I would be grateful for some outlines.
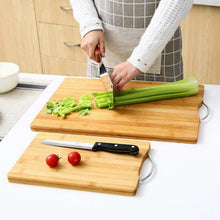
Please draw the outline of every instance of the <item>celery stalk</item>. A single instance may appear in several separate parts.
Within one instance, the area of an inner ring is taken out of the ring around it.
[[[197,81],[195,77],[190,77],[185,79],[174,82],[161,84],[162,85],[153,86],[142,88],[132,89],[117,93],[114,93],[114,107],[123,105],[134,104],[153,101],[183,97],[185,97],[195,95],[199,92],[199,86]],[[112,101],[108,99],[108,95],[105,93],[94,93],[93,95],[95,98],[96,104],[98,108],[109,108],[113,104],[108,102]]]

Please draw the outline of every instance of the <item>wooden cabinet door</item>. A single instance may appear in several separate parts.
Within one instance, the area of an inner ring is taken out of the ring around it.
[[[195,75],[200,83],[213,84],[220,84],[220,78],[219,76],[220,64],[219,60],[220,54],[220,7],[202,6],[194,5],[191,11],[182,24],[183,44],[184,77]]]
[[[73,13],[71,9],[71,5],[69,1],[70,0],[34,0],[36,13],[38,23],[39,22],[44,23],[48,23],[65,25],[76,26],[78,27],[78,24],[73,17]]]
[[[42,73],[39,47],[38,40],[37,29],[33,1],[31,0],[0,0],[0,61],[8,61],[16,63],[20,66],[20,72]]]
[[[48,56],[61,58],[75,60],[73,61],[87,62],[87,58],[86,54],[81,48],[79,45],[81,43],[81,39],[79,31],[79,28],[70,26],[59,25],[49,24],[39,23],[38,25],[40,44],[41,50],[41,54],[44,55]],[[69,46],[64,44],[66,43],[71,44],[76,45],[74,46]]]
[[[43,72],[45,74],[59,75],[78,76],[86,76],[87,74],[87,63],[74,61],[75,60],[59,58],[56,57],[42,56],[42,60]]]

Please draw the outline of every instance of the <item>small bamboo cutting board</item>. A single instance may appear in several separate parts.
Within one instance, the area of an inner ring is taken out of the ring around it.
[[[134,196],[137,190],[139,181],[139,175],[143,162],[147,157],[150,146],[149,142],[124,139],[107,138],[101,137],[62,134],[46,133],[38,133],[29,146],[8,174],[8,180],[11,182],[47,186],[64,188],[99,192]],[[93,143],[98,141],[127,144],[133,144],[139,146],[139,154],[134,156],[130,155],[102,152],[95,152],[87,150],[75,149],[45,145],[40,142],[46,139],[49,139],[71,141]],[[45,160],[48,155],[53,153],[62,157],[56,167],[51,168],[46,164]],[[81,161],[78,165],[74,166],[69,163],[67,159],[68,154],[73,151],[78,151],[81,155]]]
[[[114,110],[102,109],[97,109],[93,99],[93,108],[90,115],[82,116],[76,112],[69,115],[64,119],[61,118],[54,115],[46,115],[44,112],[46,105],[44,107],[36,117],[31,124],[31,129],[35,131],[40,131],[64,133],[89,135],[115,137],[138,139],[150,140],[169,141],[191,143],[196,143],[198,136],[200,120],[198,113],[198,110],[202,103],[204,90],[204,88],[201,84],[199,93],[195,96],[143,103],[116,107]],[[100,79],[78,78],[66,78],[55,92],[50,99],[50,101],[59,100],[67,96],[78,98],[82,95],[86,94],[90,95],[94,92],[103,92],[104,90],[103,85]],[[125,89],[146,87],[148,86],[157,85],[160,83],[155,83],[132,81],[127,84]]]

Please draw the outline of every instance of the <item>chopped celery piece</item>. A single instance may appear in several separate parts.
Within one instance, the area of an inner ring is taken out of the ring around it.
[[[113,92],[107,91],[103,93],[93,93],[94,98],[95,96],[96,106],[99,108],[104,108],[113,109],[114,107]]]
[[[80,113],[83,117],[84,116],[88,114],[90,114],[91,110],[92,109],[86,108],[81,110],[80,109]]]
[[[88,95],[84,95],[82,96],[81,96],[79,100],[79,104],[81,107],[81,109],[87,109],[85,108],[91,109],[92,106],[91,101],[92,98]]]
[[[77,105],[75,98],[70,97],[66,97],[60,100],[59,101],[55,100],[52,102],[47,102],[47,109],[45,111],[46,114],[52,114],[52,113],[63,118],[65,118],[66,115],[71,113],[73,108]]]
[[[52,102],[47,102],[47,109],[46,109],[43,111],[47,114],[54,114],[58,116],[60,116],[64,119],[66,116],[72,112],[74,112],[79,111],[81,115],[86,115],[90,113],[90,110],[92,106],[91,101],[92,98],[88,95],[84,95],[79,98],[79,104],[77,105],[76,99],[71,97],[65,97],[59,101],[55,100]],[[82,111],[83,110],[85,111]]]

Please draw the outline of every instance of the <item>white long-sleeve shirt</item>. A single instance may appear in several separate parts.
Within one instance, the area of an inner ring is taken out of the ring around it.
[[[146,29],[139,42],[139,43],[133,51],[131,55],[127,60],[133,65],[143,72],[147,72],[147,71],[164,48],[173,35],[183,19],[184,19],[189,12],[193,4],[193,0],[161,0],[157,9],[154,14],[150,23]],[[103,30],[102,22],[99,18],[96,9],[92,0],[69,0],[72,6],[75,19],[79,22],[80,26],[80,32],[82,37],[89,32],[93,30]]]

